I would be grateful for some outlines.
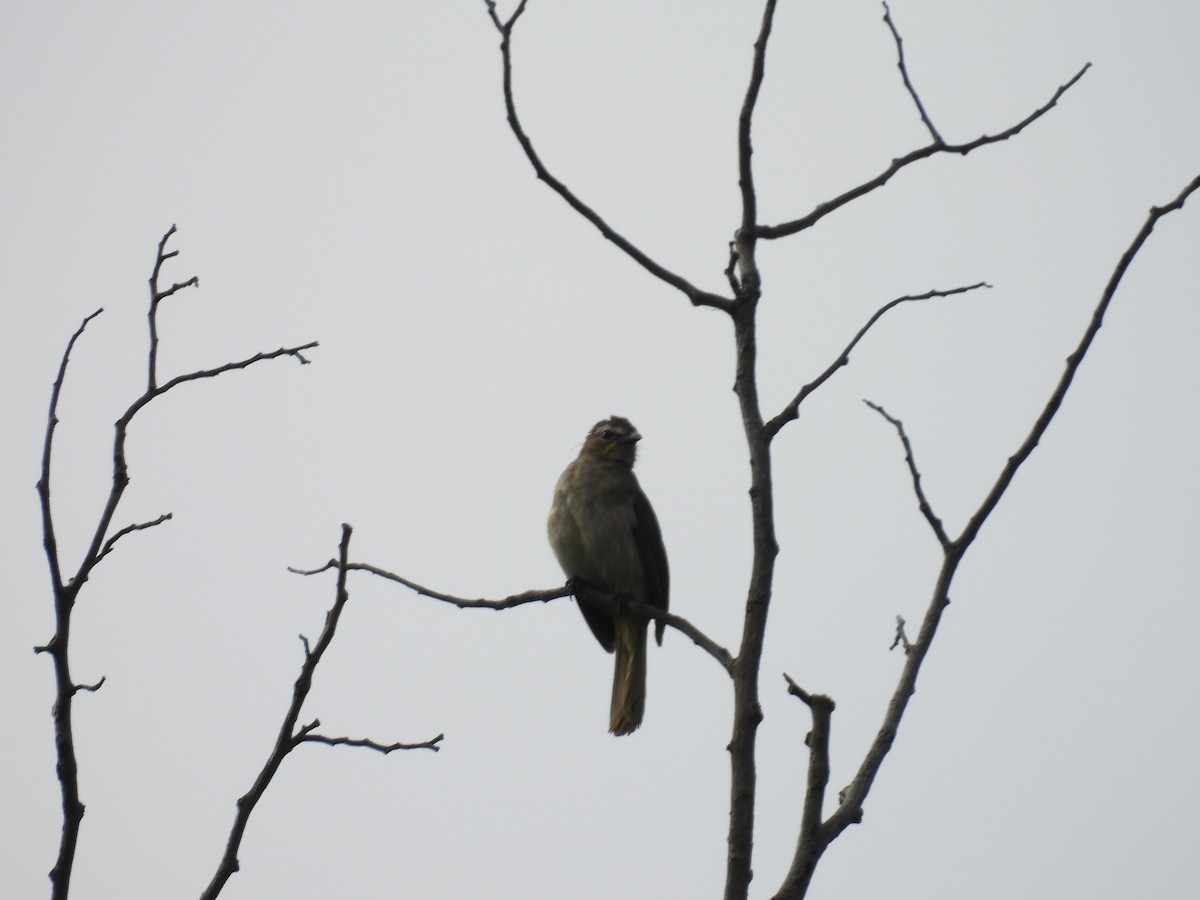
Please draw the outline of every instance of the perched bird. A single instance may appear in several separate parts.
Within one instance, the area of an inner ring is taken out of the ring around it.
[[[640,435],[628,419],[615,416],[597,423],[589,433],[577,458],[568,465],[557,482],[548,522],[548,536],[554,552],[566,575],[607,593],[626,596],[664,610],[668,609],[669,575],[666,554],[656,516],[632,471]],[[609,730],[617,736],[632,733],[642,723],[645,697],[647,620],[630,614],[609,615],[580,599],[579,606],[590,629],[605,650],[616,655]],[[664,624],[657,622],[656,639],[661,646]]]

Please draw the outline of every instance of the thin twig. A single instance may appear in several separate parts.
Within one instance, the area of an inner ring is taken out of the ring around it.
[[[912,479],[914,491],[918,501],[920,510],[932,529],[943,548],[948,547],[950,540],[939,517],[935,514],[923,490],[920,473],[916,465],[912,446],[902,422],[888,414],[883,407],[864,398],[864,403],[879,414],[895,428],[905,451],[905,459]]]
[[[826,216],[862,196],[884,185],[897,173],[913,163],[940,153],[956,153],[964,156],[980,147],[1004,141],[1015,136],[1052,109],[1067,90],[1080,80],[1092,64],[1088,62],[1070,79],[1056,90],[1050,100],[1018,123],[994,135],[984,135],[970,142],[959,144],[932,143],[896,159],[879,175],[849,190],[829,201],[817,205],[809,214],[794,220],[776,225],[758,225],[755,230],[758,237],[766,239],[776,239],[795,234],[813,226]]]
[[[942,614],[949,603],[949,589],[961,560],[1012,481],[1015,473],[1036,447],[1061,405],[1075,374],[1090,348],[1123,276],[1146,241],[1160,218],[1182,207],[1189,196],[1200,189],[1199,174],[1169,204],[1151,209],[1146,221],[1120,259],[1101,296],[1080,342],[1067,361],[1067,367],[1037,420],[1030,434],[1004,466],[998,479],[958,537],[943,547],[944,558],[918,635],[906,650],[906,660],[880,727],[853,780],[843,791],[839,807],[826,821],[824,828],[830,841],[852,824],[861,821],[863,804],[893,743],[901,720],[915,688],[920,669],[935,637]]]
[[[685,294],[693,305],[709,307],[729,311],[734,303],[731,299],[700,289],[679,275],[665,268],[617,231],[593,209],[550,172],[542,161],[518,116],[513,92],[511,39],[514,26],[526,8],[526,0],[521,1],[507,21],[500,18],[493,0],[485,0],[490,18],[501,36],[501,48],[503,67],[503,93],[509,125],[539,179],[543,181],[576,211],[600,231],[602,235],[625,253],[652,275]]]
[[[42,456],[41,476],[37,484],[43,528],[44,546],[51,572],[52,585],[55,591],[56,601],[65,586],[57,550],[56,533],[50,507],[51,485],[51,463],[55,431],[59,422],[57,411],[71,352],[89,323],[104,311],[100,308],[83,319],[82,323],[69,340],[61,360],[57,375],[52,388]]]
[[[856,334],[839,355],[817,378],[802,387],[797,394],[782,411],[765,425],[768,436],[773,438],[787,423],[798,418],[800,404],[812,393],[822,385],[841,368],[848,364],[851,352],[868,332],[888,311],[904,303],[950,296],[992,286],[984,282],[978,282],[971,285],[943,290],[934,289],[918,295],[908,295],[896,298],[879,308]]]
[[[444,734],[440,734],[429,740],[416,743],[399,743],[383,744],[368,738],[330,737],[314,732],[320,725],[319,718],[302,727],[294,739],[297,745],[304,742],[318,743],[330,746],[345,746],[371,749],[386,755],[398,750],[428,749],[437,753],[440,749],[440,744],[444,739]]]
[[[724,900],[746,900],[753,875],[754,828],[757,793],[756,752],[758,727],[762,720],[759,678],[778,551],[773,507],[774,493],[771,470],[770,440],[765,430],[757,378],[757,311],[763,285],[757,261],[757,208],[752,165],[752,120],[765,72],[767,50],[774,23],[776,0],[766,0],[754,50],[749,82],[738,121],[739,186],[742,199],[741,225],[734,234],[740,289],[733,314],[735,357],[734,388],[749,456],[752,546],[753,550],[742,623],[742,633],[733,670],[733,723],[728,749],[730,769],[729,815]]]
[[[1028,436],[1008,460],[992,488],[978,510],[970,519],[956,542],[966,547],[974,540],[984,522],[995,508],[1020,467],[1038,444],[1060,407],[1081,364],[1103,323],[1104,317],[1126,271],[1152,232],[1159,219],[1172,212],[1181,209],[1190,195],[1200,189],[1200,174],[1170,202],[1160,207],[1152,207],[1144,224],[1121,257],[1104,290],[1087,328],[1076,349],[1068,356],[1063,374]]]
[[[183,375],[162,386],[157,385],[157,306],[161,300],[199,282],[195,277],[162,290],[157,286],[164,262],[178,255],[178,251],[165,251],[166,244],[177,229],[172,225],[159,242],[150,280],[150,344],[147,361],[147,389],[124,411],[114,428],[112,480],[108,496],[90,541],[72,577],[66,579],[59,552],[51,506],[51,468],[59,403],[70,354],[90,321],[104,311],[100,309],[85,318],[68,343],[52,389],[38,490],[42,519],[44,547],[49,564],[55,612],[55,633],[49,641],[34,648],[36,652],[50,654],[55,670],[56,696],[53,713],[58,778],[62,797],[63,825],[58,855],[50,875],[53,900],[67,900],[84,809],[79,795],[78,770],[73,733],[73,698],[79,691],[96,691],[104,682],[104,678],[92,685],[75,683],[70,675],[69,657],[71,614],[80,591],[96,565],[112,551],[119,540],[131,532],[151,528],[171,518],[170,513],[151,521],[126,526],[109,535],[112,521],[129,480],[125,449],[128,428],[137,412],[153,400],[179,384],[210,377],[279,356],[291,355],[306,363],[301,351],[317,346],[315,342],[298,347],[285,348],[208,370]]]
[[[903,42],[891,16],[888,4],[884,1],[883,8],[885,13],[884,21],[888,26],[894,39],[898,55],[898,65],[904,84],[932,138],[936,144],[944,146],[945,142],[931,121],[919,96],[909,77],[905,61],[903,49]]]
[[[147,392],[153,392],[157,385],[157,359],[158,351],[157,314],[159,303],[163,300],[188,287],[199,287],[199,281],[196,275],[183,282],[177,282],[165,290],[160,290],[158,285],[161,269],[165,261],[178,255],[178,251],[164,252],[167,242],[177,229],[174,223],[162,237],[158,245],[155,261],[149,281],[151,299],[148,312],[149,339]]]
[[[104,544],[96,559],[97,564],[112,551],[118,540],[126,535],[136,531],[144,530],[154,527],[172,519],[173,513],[166,513],[151,521],[128,525],[113,534]]]
[[[734,659],[728,650],[718,644],[685,619],[660,608],[632,599],[626,595],[606,593],[583,581],[577,580],[568,584],[568,588],[572,587],[580,601],[614,616],[618,614],[631,614],[660,622],[682,633],[721,664],[731,677],[734,673]]]
[[[753,153],[752,132],[753,118],[765,74],[766,52],[774,20],[776,0],[766,0],[758,34],[755,42],[750,77],[739,115],[737,136],[738,156],[738,182],[741,199],[741,223],[735,235],[734,252],[739,268],[737,297],[741,301],[756,301],[761,289],[754,244],[757,238],[757,200],[752,161]]]
[[[307,639],[301,636],[305,653],[300,672],[293,685],[292,698],[278,733],[272,750],[250,789],[237,802],[237,810],[224,852],[211,881],[201,896],[201,900],[215,900],[230,877],[239,870],[238,852],[251,814],[267,789],[286,756],[300,744],[309,741],[320,743],[368,747],[384,752],[401,749],[436,749],[443,736],[416,744],[385,745],[368,739],[326,738],[311,733],[320,724],[319,720],[297,728],[300,712],[311,689],[315,671],[334,638],[339,620],[349,598],[347,587],[349,541],[352,533],[351,525],[343,524],[337,566],[337,579],[334,603],[326,614],[324,626],[315,644],[310,648]]]
[[[550,589],[532,590],[497,600],[464,598],[444,593],[425,587],[402,576],[369,564],[351,562],[345,567],[351,571],[363,571],[400,584],[421,595],[462,608],[484,608],[498,610],[507,609],[533,602],[546,602],[571,595],[570,588],[566,586]],[[288,567],[288,571],[294,574],[309,576],[338,568],[338,562],[331,560],[321,566],[310,569]]]
[[[598,591],[583,583],[575,585],[575,590],[586,594],[589,603],[611,613],[620,612],[633,614],[661,622],[685,635],[722,665],[725,670],[732,674],[733,658],[729,651],[710,638],[685,618],[635,600]],[[500,599],[464,598],[431,589],[390,571],[369,564],[352,562],[345,565],[348,571],[363,571],[402,585],[420,595],[464,609],[480,609],[505,610],[532,603],[541,603],[572,596],[572,586],[568,584],[550,589],[534,589]],[[321,566],[312,569],[288,568],[293,574],[309,576],[338,568],[338,562],[331,560]]]

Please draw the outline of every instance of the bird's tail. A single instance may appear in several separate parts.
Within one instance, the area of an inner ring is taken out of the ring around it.
[[[610,732],[615,735],[626,735],[636,730],[642,722],[644,710],[646,685],[647,627],[645,622],[629,616],[618,616],[615,622],[616,656],[610,715]]]

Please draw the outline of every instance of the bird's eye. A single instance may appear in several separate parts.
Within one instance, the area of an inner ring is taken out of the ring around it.
[[[614,440],[616,436],[614,432],[610,429],[606,429],[602,430],[600,434],[600,438],[605,441],[609,441]]]

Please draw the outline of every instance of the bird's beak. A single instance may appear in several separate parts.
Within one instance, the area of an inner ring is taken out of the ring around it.
[[[623,442],[630,443],[636,443],[642,439],[642,435],[638,431],[634,431],[620,440]]]

